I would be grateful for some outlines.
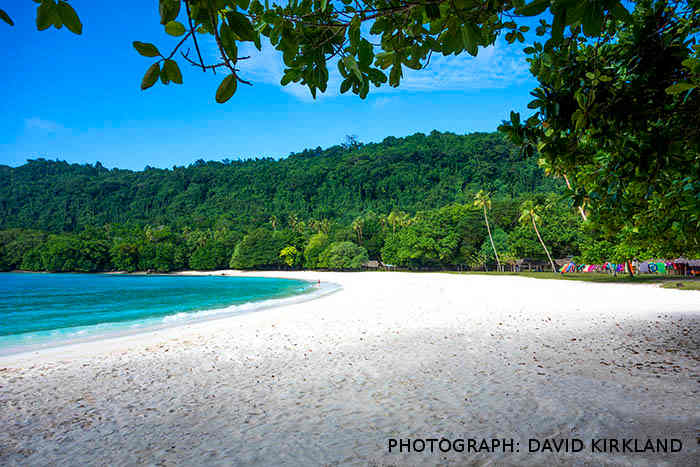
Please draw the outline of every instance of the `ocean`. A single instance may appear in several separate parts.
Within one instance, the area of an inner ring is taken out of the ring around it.
[[[314,291],[313,283],[298,280],[246,277],[141,275],[0,273],[0,354],[14,353],[32,349],[126,334],[253,311],[280,303]]]

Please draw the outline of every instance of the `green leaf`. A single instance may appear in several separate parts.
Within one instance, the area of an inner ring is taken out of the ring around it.
[[[180,8],[180,0],[159,0],[159,12],[161,19],[161,24],[165,25],[171,21],[175,20],[179,14]]]
[[[166,33],[172,36],[178,37],[183,35],[186,31],[184,25],[177,21],[170,21],[165,25],[165,29]]]
[[[344,65],[354,73],[358,80],[362,81],[362,74],[354,57],[350,55],[347,56],[343,58],[344,64]]]
[[[362,39],[360,43],[359,52],[359,60],[360,66],[364,69],[368,68],[371,64],[374,57],[374,53],[372,45],[366,39]]]
[[[168,59],[164,61],[163,68],[163,73],[167,76],[169,80],[177,84],[182,84],[183,82],[182,75],[178,65],[174,60]]]
[[[355,15],[350,22],[348,28],[348,36],[350,43],[350,45],[354,47],[358,45],[360,40],[361,34],[360,28],[361,22],[359,15]]]
[[[321,0],[320,10],[323,11],[325,10],[327,6],[328,0]]]
[[[425,5],[425,9],[427,17],[431,20],[438,19],[441,17],[439,6],[438,4],[434,3],[429,3]]]
[[[142,80],[141,87],[142,91],[143,90],[147,89],[153,86],[158,79],[160,74],[160,67],[158,63],[155,63],[149,67]]]
[[[53,16],[55,13],[53,9],[56,5],[52,2],[42,2],[37,8],[36,24],[39,31],[47,30],[54,22]]]
[[[518,127],[520,124],[520,114],[512,111],[510,113],[510,118],[511,122],[514,127]]]
[[[224,23],[220,27],[220,35],[223,48],[230,60],[235,64],[238,57],[238,53],[236,41],[234,34],[231,28]]]
[[[132,45],[137,51],[140,55],[147,57],[155,57],[160,56],[160,52],[158,50],[153,44],[136,41],[134,41]]]
[[[237,87],[237,80],[234,74],[230,74],[222,81],[217,90],[215,98],[217,103],[225,103],[233,96],[236,91]]]
[[[0,9],[0,19],[1,19],[5,22],[11,26],[14,26],[14,23],[10,17],[4,10]]]
[[[352,82],[349,78],[344,80],[343,80],[340,87],[340,93],[343,94],[349,90],[352,84]]]
[[[80,35],[82,32],[82,24],[78,16],[73,8],[69,4],[64,1],[60,1],[57,6],[57,12],[62,22],[67,28],[67,29],[75,34]]]
[[[596,8],[594,3],[593,5],[588,5],[583,15],[583,19],[582,24],[584,33],[590,37],[594,37],[600,34],[602,26],[603,20],[603,12],[600,8]]]
[[[400,80],[402,76],[402,70],[400,65],[394,65],[390,71],[389,82],[392,87],[398,87],[400,83]]]
[[[550,4],[550,0],[536,0],[516,10],[516,14],[527,16],[535,16],[541,14]]]
[[[680,82],[670,86],[666,88],[666,93],[673,95],[679,94],[683,92],[687,91],[691,89],[694,89],[698,86],[688,83],[684,82]]]
[[[618,1],[609,9],[613,17],[617,20],[625,21],[625,22],[630,20],[631,16],[630,12],[624,7],[620,1]]]
[[[285,73],[281,79],[280,83],[282,86],[286,86],[288,84],[293,81],[294,75],[290,72],[285,72]]]
[[[472,24],[466,24],[462,29],[462,38],[464,47],[471,56],[476,56],[478,52],[478,38],[479,34],[475,28]]]
[[[253,41],[257,35],[250,21],[242,14],[236,11],[228,11],[226,15],[229,25],[231,28],[242,41]]]
[[[565,24],[566,10],[562,8],[559,8],[552,12],[554,16],[552,23],[551,31],[551,35],[552,39],[556,42],[563,40],[563,33],[565,28]]]

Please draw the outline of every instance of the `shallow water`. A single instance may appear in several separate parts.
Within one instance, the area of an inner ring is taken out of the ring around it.
[[[270,302],[311,291],[311,283],[298,280],[246,277],[134,275],[86,274],[50,274],[0,273],[0,354],[15,351],[27,346],[49,345],[104,335],[210,318],[217,315],[251,311]]]

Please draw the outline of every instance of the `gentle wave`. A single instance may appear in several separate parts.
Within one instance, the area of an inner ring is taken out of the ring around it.
[[[159,330],[167,328],[225,318],[243,314],[312,300],[340,290],[342,286],[332,283],[323,283],[318,287],[309,283],[308,287],[299,288],[298,294],[282,298],[254,301],[219,308],[182,312],[161,317],[113,323],[106,323],[77,327],[4,336],[0,336],[0,356],[36,351],[37,350],[131,335]]]

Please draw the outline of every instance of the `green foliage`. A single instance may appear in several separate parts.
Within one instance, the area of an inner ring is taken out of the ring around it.
[[[479,189],[487,186],[494,199],[491,217],[500,226],[512,222],[512,207],[495,200],[530,193],[541,193],[561,190],[561,182],[545,178],[534,160],[521,160],[515,147],[498,134],[477,133],[464,136],[434,132],[429,135],[417,134],[404,138],[389,137],[380,143],[346,149],[341,146],[303,151],[280,161],[267,158],[218,162],[199,161],[187,167],[175,167],[169,170],[148,168],[139,172],[104,168],[101,164],[83,165],[37,159],[15,168],[0,166],[0,228],[31,228],[53,232],[76,232],[91,226],[127,223],[169,225],[175,229],[217,229],[225,227],[243,233],[267,223],[274,214],[280,228],[293,213],[299,222],[325,218],[339,223],[340,230],[371,211],[384,215],[396,209],[410,216],[421,210],[437,208],[453,202],[467,203]],[[374,239],[371,234],[365,247],[375,253],[382,236]],[[368,229],[380,236],[377,215]],[[346,240],[358,241],[355,234]]]
[[[230,99],[236,91],[237,87],[237,81],[235,76],[233,74],[226,76],[219,86],[216,92],[216,102],[220,103],[224,103]]]
[[[230,267],[238,269],[251,269],[270,268],[275,267],[281,264],[279,253],[285,246],[282,239],[272,234],[274,233],[266,228],[258,228],[243,237],[242,241],[236,246],[230,262]]]
[[[112,262],[117,271],[134,272],[138,270],[139,260],[139,246],[135,243],[128,243],[125,242],[114,245],[112,249],[111,254]]]
[[[593,250],[602,239],[594,227],[584,223],[572,205],[562,200],[563,186],[544,178],[533,160],[522,162],[500,136],[489,134],[459,136],[434,132],[430,136],[416,135],[404,139],[388,138],[382,143],[307,151],[276,162],[269,159],[219,163],[199,161],[190,166],[164,170],[148,168],[141,173],[101,167],[35,160],[19,168],[0,167],[0,226],[0,268],[64,271],[145,270],[164,272],[186,268],[209,270],[229,267],[249,269],[270,268],[358,268],[367,257],[405,268],[452,268],[458,266],[480,267],[493,261],[483,211],[486,206],[497,250],[503,261],[520,257],[543,258],[547,255],[536,233],[556,257],[568,255],[601,256]],[[620,231],[605,254],[607,261],[630,254],[640,258],[661,254],[660,250],[640,249],[633,236]],[[533,229],[531,211],[535,214],[538,232]],[[46,232],[21,229],[26,227],[40,228]]]
[[[492,227],[493,232],[492,234],[495,247],[501,261],[514,256],[511,252],[511,249],[508,234],[503,229],[496,227]],[[492,246],[489,239],[485,238],[478,251],[479,257],[489,264],[496,264],[496,259]]]
[[[583,20],[583,33],[588,35],[603,31],[601,41],[591,41],[581,35],[581,29],[573,24],[560,47],[537,43],[528,52],[531,71],[540,84],[531,94],[536,98],[528,105],[537,112],[522,123],[516,113],[501,128],[517,144],[522,144],[525,152],[531,154],[539,151],[545,164],[555,173],[566,174],[572,186],[571,197],[576,205],[585,205],[591,225],[597,235],[613,242],[619,237],[637,248],[658,250],[664,256],[700,254],[700,132],[700,94],[693,87],[697,79],[697,46],[693,46],[700,29],[700,10],[693,3],[640,1],[636,3],[632,14],[627,13],[623,21],[606,21],[594,24],[586,12],[575,13]],[[615,16],[624,14],[619,8],[613,9]]]
[[[6,23],[11,26],[14,26],[14,23],[10,16],[4,11],[5,10],[0,9],[0,19],[1,19]]]
[[[360,269],[369,259],[366,249],[351,242],[334,242],[329,245],[321,254],[319,258],[318,267],[328,269],[338,269],[345,270]]]
[[[295,246],[289,246],[284,247],[281,251],[279,255],[283,262],[286,266],[292,268],[297,267],[301,264],[302,256]]]
[[[388,235],[382,251],[382,259],[386,263],[403,267],[446,267],[466,263],[469,256],[478,249],[486,235],[486,228],[482,220],[481,213],[475,210],[469,205],[456,205],[447,206],[436,210],[419,212],[409,223],[406,227],[394,233]]]
[[[304,250],[304,266],[311,269],[319,267],[319,258],[321,254],[326,248],[329,242],[327,233],[318,233],[311,236]]]

